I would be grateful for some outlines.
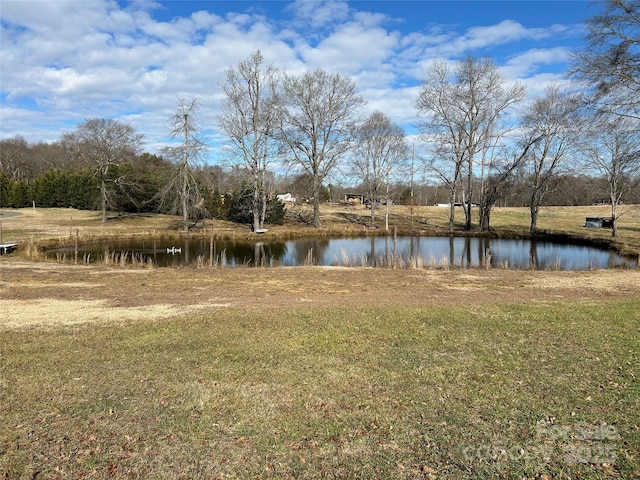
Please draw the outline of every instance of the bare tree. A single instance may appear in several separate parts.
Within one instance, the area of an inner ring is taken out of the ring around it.
[[[38,166],[36,171],[38,175],[52,168],[64,170],[67,169],[81,168],[82,165],[78,158],[66,155],[65,147],[59,142],[48,143],[44,142],[38,142],[32,146],[33,161]]]
[[[112,178],[111,173],[112,167],[120,166],[131,161],[139,152],[142,145],[143,135],[136,132],[135,128],[116,120],[95,118],[97,119],[89,119],[77,126],[75,131],[63,135],[61,142],[70,153],[78,158],[92,170],[99,180],[100,198],[103,224],[107,222],[107,211],[115,205],[117,188],[123,179],[118,177]]]
[[[406,143],[404,130],[399,126],[395,124],[383,113],[376,111],[359,127],[357,134],[357,143],[354,153],[355,154],[352,166],[352,171],[364,183],[369,198],[371,209],[371,227],[375,227],[375,216],[376,204],[379,200],[382,187],[386,184],[386,192],[385,229],[388,230],[389,178],[391,174],[398,171],[407,159],[408,147]]]
[[[489,162],[485,162],[483,158],[483,170],[486,167],[488,174],[482,176],[479,209],[479,227],[481,231],[490,231],[490,217],[491,211],[496,202],[506,193],[514,173],[522,164],[527,157],[530,149],[542,138],[541,137],[530,137],[525,140],[524,144],[508,146],[503,146],[496,148],[497,153],[492,151]]]
[[[31,159],[32,155],[30,146],[22,136],[17,136],[12,138],[6,139],[0,141],[0,173],[4,174],[10,179],[16,181],[20,180],[25,181],[32,178],[32,163]]]
[[[198,122],[199,106],[198,99],[194,98],[190,103],[181,98],[175,113],[171,115],[169,130],[171,138],[176,139],[179,143],[165,147],[162,152],[164,156],[175,164],[175,168],[167,184],[161,192],[162,204],[173,199],[173,211],[178,211],[182,216],[184,233],[189,230],[189,219],[201,205],[201,196],[194,172],[193,165],[200,160],[202,153],[206,150],[206,146],[200,137],[200,127]]]
[[[597,8],[604,6],[603,10],[587,20],[586,48],[581,52],[576,53],[571,73],[578,79],[585,82],[593,88],[594,98],[601,111],[640,118],[640,0],[607,0],[603,2],[593,2]]]
[[[617,236],[617,221],[619,217],[619,209],[623,196],[630,191],[640,172],[640,121],[629,117],[623,118],[618,117],[614,118],[609,117],[602,119],[594,124],[585,138],[582,146],[589,166],[594,167],[606,180],[611,207],[612,227],[612,237]]]
[[[264,59],[260,51],[256,51],[246,60],[239,63],[237,67],[228,69],[222,87],[226,97],[223,112],[218,118],[218,123],[231,142],[237,160],[245,166],[251,178],[253,193],[252,213],[254,230],[262,229],[265,221],[268,191],[265,174],[269,164],[277,155],[277,144],[274,135],[280,121],[282,97],[279,89],[280,83],[278,71],[273,66],[262,67]]]
[[[523,144],[529,146],[527,154],[524,160],[530,178],[529,193],[529,204],[531,220],[530,225],[530,232],[535,233],[537,229],[537,221],[540,208],[545,196],[549,191],[556,176],[569,158],[581,132],[583,123],[580,108],[582,102],[580,96],[561,90],[558,85],[551,85],[546,88],[544,97],[532,100],[525,108],[522,119],[522,125],[524,137]]]
[[[453,101],[453,86],[450,79],[451,71],[447,63],[438,61],[432,63],[421,88],[417,102],[417,109],[420,117],[418,127],[423,139],[430,149],[431,156],[427,165],[448,188],[450,200],[449,207],[449,231],[453,233],[455,217],[455,205],[466,152],[464,138],[464,132],[461,128],[461,114],[456,107]]]
[[[465,230],[471,229],[471,209],[473,201],[472,187],[480,169],[481,176],[486,173],[485,164],[489,152],[495,149],[497,139],[504,135],[506,127],[500,122],[509,108],[524,98],[525,88],[519,84],[507,84],[491,59],[483,58],[479,59],[469,56],[452,71],[446,63],[439,61],[433,63],[420,91],[417,106],[420,117],[418,126],[426,140],[436,145],[434,152],[438,159],[450,167],[436,166],[438,161],[431,164],[451,189],[450,230],[453,230],[455,197],[461,178],[466,179],[463,191],[465,207]]]
[[[284,76],[284,85],[287,107],[284,112],[280,136],[288,155],[286,159],[289,163],[300,168],[311,176],[313,184],[313,226],[321,227],[319,208],[323,181],[343,156],[352,148],[355,131],[354,119],[357,109],[365,102],[356,92],[355,83],[348,77],[337,74],[330,74],[320,69],[313,71],[308,71],[299,76]]]

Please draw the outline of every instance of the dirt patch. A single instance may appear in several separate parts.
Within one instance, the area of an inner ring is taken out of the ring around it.
[[[122,322],[159,319],[201,310],[229,307],[244,309],[286,309],[309,306],[390,305],[417,306],[440,305],[468,305],[490,303],[536,303],[542,301],[567,301],[592,302],[613,299],[640,299],[640,270],[604,270],[572,272],[492,270],[399,270],[364,268],[305,267],[215,269],[124,269],[99,266],[66,266],[57,264],[24,262],[6,257],[0,260],[0,327],[13,328],[36,325],[65,325],[92,322]]]

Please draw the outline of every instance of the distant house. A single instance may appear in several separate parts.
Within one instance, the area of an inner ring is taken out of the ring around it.
[[[290,193],[285,193],[287,194],[279,194],[277,195],[277,199],[284,203],[294,203],[296,202],[296,198],[291,195]]]

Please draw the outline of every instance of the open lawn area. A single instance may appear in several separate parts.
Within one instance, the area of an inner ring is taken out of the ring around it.
[[[214,479],[223,478],[378,479],[462,478],[553,479],[640,478],[640,269],[581,271],[393,269],[323,267],[208,269],[119,268],[28,261],[19,253],[0,256],[0,478],[73,479]],[[16,234],[18,217],[4,219],[5,234]],[[77,219],[56,227],[61,237],[81,222]],[[37,233],[25,223],[21,240]]]
[[[0,472],[7,478],[568,478],[632,478],[639,475],[640,444],[640,272],[627,270],[578,272],[432,271],[332,268],[145,270],[34,264],[1,258],[0,336]]]

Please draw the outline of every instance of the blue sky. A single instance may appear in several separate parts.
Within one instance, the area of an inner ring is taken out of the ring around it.
[[[582,47],[583,21],[596,12],[586,1],[352,1],[328,0],[270,1],[162,1],[144,0],[131,2],[103,0],[0,0],[0,139],[21,135],[30,142],[55,141],[87,118],[106,117],[129,123],[145,134],[146,150],[155,153],[166,139],[167,119],[181,98],[201,98],[201,122],[213,147],[210,160],[215,161],[216,150],[224,141],[215,123],[222,97],[219,85],[226,68],[236,65],[259,48],[268,62],[290,74],[318,68],[351,76],[367,103],[362,112],[363,116],[378,109],[408,129],[415,120],[415,102],[419,85],[433,59],[455,62],[468,54],[493,57],[506,80],[524,82],[531,97],[539,95],[548,82],[564,82],[571,51]]]

